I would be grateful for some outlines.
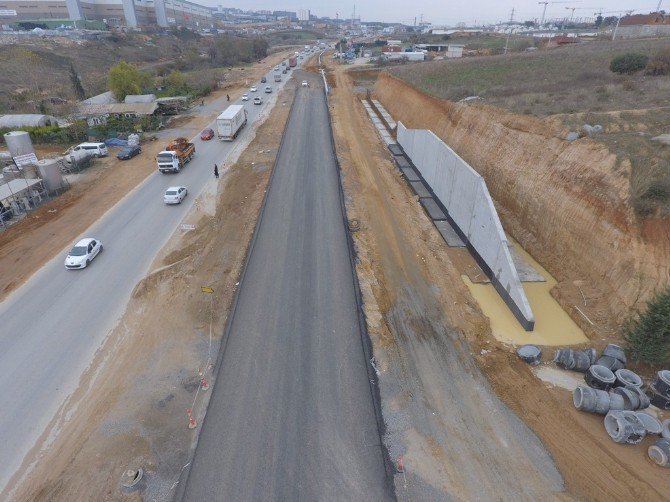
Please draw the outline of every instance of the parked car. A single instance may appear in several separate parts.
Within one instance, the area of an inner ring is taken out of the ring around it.
[[[169,187],[166,191],[164,197],[164,204],[180,204],[187,195],[187,187]]]
[[[271,86],[266,86],[265,89],[265,93],[271,93],[272,91],[272,90]]]
[[[262,98],[260,97],[255,97],[253,101],[254,105],[258,105],[262,104]]]
[[[93,238],[86,238],[77,242],[68,254],[65,260],[65,267],[68,269],[81,269],[86,268],[89,264],[103,249],[102,243],[98,240]]]
[[[276,66],[274,69],[274,71],[279,71],[280,70],[279,66]]]
[[[286,74],[287,72],[287,71],[285,68],[282,72],[282,74]]]
[[[72,152],[76,152],[81,150],[85,150],[91,153],[96,157],[103,157],[108,155],[108,151],[107,146],[103,143],[83,143],[76,146],[72,149]]]
[[[214,130],[210,128],[207,128],[202,131],[200,136],[201,140],[211,140],[214,136]]]
[[[241,98],[243,102],[244,101],[248,101],[249,99],[249,98],[248,94],[244,93],[246,94],[243,94]]]
[[[250,89],[250,92],[257,92],[257,88],[256,86],[252,86]]]
[[[121,160],[128,160],[137,155],[141,153],[141,148],[139,145],[125,146],[117,155],[117,158]]]
[[[260,81],[262,83],[266,83],[267,81],[266,77],[262,77]]]
[[[302,87],[308,87],[308,82],[305,80],[303,80],[301,84]]]

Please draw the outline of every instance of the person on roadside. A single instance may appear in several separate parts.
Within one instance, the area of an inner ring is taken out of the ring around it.
[[[230,98],[228,94],[226,95],[227,101],[230,101]]]
[[[201,106],[204,106],[204,100],[201,100]]]
[[[217,180],[219,177],[219,173],[217,164],[215,164],[214,167],[214,175]]]

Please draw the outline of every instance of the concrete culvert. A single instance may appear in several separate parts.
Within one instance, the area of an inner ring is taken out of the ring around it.
[[[144,473],[142,467],[137,469],[130,469],[125,471],[122,477],[121,483],[124,488],[133,488],[140,483],[143,478]]]
[[[623,369],[624,365],[621,361],[613,357],[607,356],[602,356],[598,358],[595,364],[598,365],[603,366],[609,369],[614,372],[620,369]]]
[[[661,434],[663,438],[670,440],[670,419],[667,419],[662,422],[662,426]]]
[[[541,360],[541,350],[538,346],[530,344],[521,346],[517,349],[517,353],[520,358],[524,361],[530,364],[534,365],[538,364]]]
[[[589,387],[577,386],[573,392],[573,403],[576,409],[581,411],[594,412],[596,404],[596,390]]]
[[[625,365],[626,359],[625,353],[623,348],[617,345],[613,344],[608,344],[603,350],[602,355],[612,357],[618,360]]]
[[[584,372],[588,371],[588,370],[592,364],[589,354],[585,351],[574,351],[573,354],[574,361],[574,365],[572,369],[575,371]]]
[[[651,404],[662,410],[670,410],[670,399],[664,395],[658,392],[652,383],[647,389],[646,394],[649,399]]]
[[[601,412],[596,409],[596,411],[602,414],[605,414],[610,411],[617,410],[626,410],[626,404],[623,396],[609,392],[608,394],[609,400],[609,404],[608,409]],[[599,392],[604,392],[603,390]]]
[[[670,370],[660,370],[657,374],[652,384],[658,393],[670,398]]]
[[[639,444],[646,435],[646,429],[643,424],[636,416],[634,412],[626,411],[611,411],[605,416],[604,423],[607,432],[614,441],[618,443]]]
[[[603,366],[597,365],[592,365],[585,374],[585,380],[588,385],[593,388],[606,391],[611,388],[615,381],[615,376],[610,370]]]
[[[647,431],[648,434],[661,434],[662,429],[662,425],[660,421],[654,417],[646,413],[642,412],[636,412],[636,416],[642,423]]]
[[[574,357],[572,349],[566,348],[562,349],[555,350],[554,361],[558,365],[566,369],[573,369],[575,362]]]
[[[624,410],[624,401],[621,396],[612,394],[605,391],[583,386],[578,386],[573,392],[573,403],[576,409],[587,412],[597,413],[603,415],[607,414],[611,410]]]
[[[664,467],[670,467],[670,439],[659,439],[652,445],[648,449],[648,455],[650,459],[658,465]]]
[[[597,353],[595,348],[588,348],[590,349],[585,349],[581,352],[583,352],[589,356],[590,361],[591,365],[595,364],[596,362],[597,357]]]
[[[630,386],[641,387],[643,384],[642,380],[637,374],[632,371],[625,369],[620,369],[615,372],[616,379],[615,386],[620,387]]]
[[[640,401],[639,409],[647,409],[650,405],[650,400],[646,393],[642,389],[641,387],[628,386],[627,389],[631,391],[636,393]]]
[[[631,411],[640,409],[641,402],[638,394],[634,391],[628,388],[622,387],[618,387],[612,390],[612,394],[615,394],[621,396],[624,402],[624,407],[623,409]]]

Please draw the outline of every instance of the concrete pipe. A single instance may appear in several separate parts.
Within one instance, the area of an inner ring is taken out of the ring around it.
[[[574,368],[575,363],[574,356],[572,349],[566,349],[559,349],[555,351],[554,361],[558,365],[566,369],[570,369]]]
[[[660,421],[654,417],[646,413],[642,412],[636,412],[637,418],[642,422],[646,429],[648,434],[661,434],[662,430],[662,425]]]
[[[670,398],[658,392],[652,383],[647,389],[646,394],[649,399],[651,404],[662,410],[670,410]]]
[[[652,384],[658,393],[670,398],[670,370],[660,370],[657,374],[652,383]]]
[[[625,365],[626,361],[626,357],[623,348],[617,345],[613,344],[608,344],[603,350],[602,355],[612,357],[618,360]]]
[[[615,376],[608,368],[598,365],[592,365],[585,375],[585,380],[588,385],[593,388],[606,391],[611,388],[615,381]]]
[[[602,356],[598,358],[595,364],[598,365],[603,366],[609,369],[613,372],[624,368],[624,364],[616,358],[608,356]]]
[[[633,386],[638,387],[642,387],[643,383],[641,378],[637,374],[632,371],[625,369],[620,369],[615,372],[616,381],[614,385],[618,387]]]
[[[583,373],[587,371],[592,364],[590,356],[586,351],[574,351],[573,353],[574,363],[574,367],[572,368],[574,371],[578,371]]]
[[[612,410],[624,410],[624,400],[620,395],[612,394],[605,391],[583,386],[578,386],[573,392],[573,403],[576,409],[583,411],[605,415]]]
[[[517,355],[524,361],[532,365],[536,365],[540,363],[542,354],[541,350],[538,346],[529,344],[519,347],[517,351]]]
[[[597,359],[597,353],[595,348],[588,348],[590,349],[585,349],[581,352],[583,352],[589,356],[589,358],[591,365],[595,364]]]
[[[619,411],[626,410],[625,400],[622,395],[611,393],[608,393],[609,401],[609,406],[607,410],[603,410],[600,414],[605,414],[610,411]],[[598,406],[596,409],[598,410]]]
[[[604,423],[607,432],[614,441],[618,443],[639,444],[646,435],[646,429],[641,421],[637,417],[634,412],[628,411],[611,411],[605,416]]]
[[[662,422],[661,430],[661,434],[663,438],[668,439],[670,440],[670,419],[667,419]]]
[[[621,396],[624,402],[624,409],[630,411],[636,410],[640,409],[641,402],[639,397],[637,393],[629,388],[622,387],[618,387],[614,389],[613,388],[612,393]]]
[[[640,401],[640,404],[638,409],[642,410],[648,408],[650,405],[650,400],[646,393],[642,389],[641,387],[636,387],[630,386],[626,388],[631,391],[636,393]]]
[[[652,445],[648,449],[648,455],[650,459],[658,465],[664,467],[670,467],[670,439],[665,439],[663,438],[658,440]]]

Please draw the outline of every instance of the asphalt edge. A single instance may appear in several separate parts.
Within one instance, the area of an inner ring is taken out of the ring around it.
[[[295,98],[297,93],[297,89],[294,85],[294,95],[291,104],[291,108],[284,127],[275,159],[265,191],[262,203],[257,218],[253,233],[246,250],[243,264],[239,275],[237,279],[238,285],[233,297],[227,317],[216,361],[213,368],[213,374],[218,375],[227,347],[227,343],[235,314],[239,300],[240,293],[249,262],[251,258],[259,232],[261,224],[265,211],[270,190],[276,171],[275,166],[283,147],[287,130],[294,111]],[[197,448],[197,441],[196,446],[189,458],[186,468],[183,469],[178,481],[177,489],[172,500],[177,501],[184,500],[185,492]],[[198,430],[198,440],[208,416],[207,411]],[[216,384],[216,377],[212,385],[212,390]]]
[[[395,492],[394,475],[398,472],[390,457],[390,454],[383,439],[386,432],[386,425],[383,418],[379,385],[379,380],[371,362],[374,356],[372,342],[367,327],[363,306],[363,300],[355,264],[358,260],[355,246],[349,226],[349,222],[346,210],[345,198],[341,173],[341,167],[337,153],[332,124],[332,117],[330,111],[330,104],[327,87],[324,87],[324,99],[329,119],[328,126],[330,132],[331,146],[336,166],[341,213],[346,234],[352,273],[352,279],[356,301],[358,323],[362,347],[366,361],[366,367],[379,438],[379,444],[382,454],[386,476],[386,481],[389,495],[398,500]],[[323,71],[322,76],[325,84],[327,75]]]

